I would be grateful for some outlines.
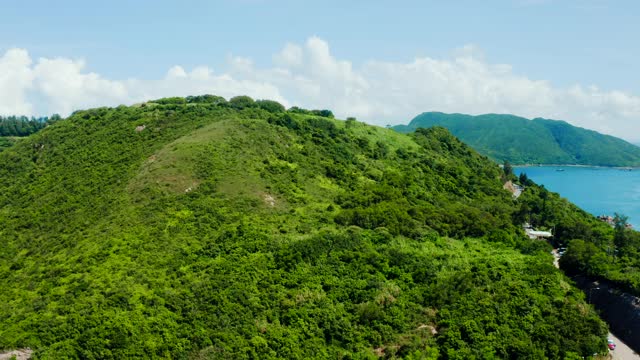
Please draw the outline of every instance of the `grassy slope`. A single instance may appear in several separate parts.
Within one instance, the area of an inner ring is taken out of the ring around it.
[[[31,346],[43,358],[75,357],[92,358],[348,358],[374,358],[382,352],[388,356],[462,358],[496,356],[561,357],[571,352],[588,354],[603,347],[604,326],[552,265],[545,247],[522,239],[510,220],[516,206],[502,189],[497,168],[439,128],[411,136],[365,125],[300,115],[271,114],[254,108],[240,111],[221,106],[151,104],[141,108],[126,107],[81,111],[0,153],[0,287],[0,348]],[[137,133],[134,127],[145,124],[147,129]]]
[[[399,126],[394,128],[404,133],[420,127],[443,126],[480,152],[498,161],[506,160],[516,164],[533,163],[558,164],[575,164],[609,166],[640,166],[640,148],[615,137],[600,134],[596,132],[572,126],[565,122],[542,119],[528,120],[517,116],[492,114],[476,116],[457,114],[423,113],[412,120],[408,126]]]

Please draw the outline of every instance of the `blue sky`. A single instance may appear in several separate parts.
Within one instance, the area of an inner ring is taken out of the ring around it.
[[[5,1],[1,6],[4,21],[0,22],[0,56],[13,65],[0,66],[0,96],[3,92],[2,73],[16,72],[18,62],[27,69],[22,88],[8,88],[7,84],[21,81],[5,80],[4,94],[20,92],[21,96],[4,97],[15,105],[0,102],[0,112],[66,112],[81,107],[137,101],[153,95],[184,95],[190,91],[205,91],[230,96],[241,90],[255,96],[272,96],[288,104],[335,108],[343,117],[352,114],[375,124],[406,122],[421,111],[440,110],[454,112],[511,112],[529,117],[561,117],[572,123],[629,138],[640,139],[630,133],[640,129],[640,72],[637,67],[640,56],[640,3],[629,1],[576,0],[430,1],[277,1],[262,0],[214,1]],[[296,54],[303,50],[304,63],[275,60],[288,43]],[[187,75],[178,83],[165,81],[171,68],[178,66]],[[325,48],[329,60],[316,64],[309,58]],[[331,83],[323,83],[322,71],[336,71]],[[76,65],[74,70],[60,71],[61,59]],[[276,74],[280,68],[291,73],[287,80]],[[51,88],[69,89],[65,99]],[[89,92],[74,84],[92,82]],[[490,93],[484,93],[482,82],[493,84]],[[384,97],[395,101],[376,107]],[[41,59],[51,61],[40,69]],[[473,59],[474,63],[457,61],[466,58]],[[370,105],[363,98],[377,99]],[[151,91],[159,86],[164,92]]]

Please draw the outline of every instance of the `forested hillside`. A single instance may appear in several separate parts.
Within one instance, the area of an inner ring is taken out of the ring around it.
[[[587,231],[574,237],[568,244],[567,252],[560,262],[561,267],[568,273],[586,275],[595,280],[607,280],[620,289],[631,293],[636,296],[640,296],[640,232],[627,227],[627,217],[617,213],[614,219],[613,236],[604,236],[599,232]]]
[[[54,115],[50,117],[29,118],[25,116],[0,116],[0,137],[13,136],[18,137],[27,136],[40,130],[48,125],[60,120],[62,118],[58,115]]]
[[[512,115],[489,114],[477,116],[458,114],[447,114],[436,112],[428,112],[417,116],[407,125],[398,125],[393,128],[401,132],[409,132],[421,127],[443,126],[459,138],[482,154],[500,162],[507,161],[516,164],[572,164],[606,166],[640,166],[640,148],[621,139],[573,126],[563,121],[550,120],[538,118],[530,120]]]
[[[126,358],[225,359],[369,359],[578,358],[605,351],[606,326],[585,302],[584,297],[553,265],[548,243],[526,239],[519,225],[524,221],[556,228],[558,241],[569,241],[581,230],[611,238],[613,231],[559,197],[521,178],[527,189],[517,201],[501,185],[512,177],[441,128],[421,129],[408,135],[356,122],[334,120],[329,110],[284,109],[279,103],[242,97],[227,100],[214,96],[163,99],[131,107],[101,108],[77,112],[0,152],[0,348],[32,347],[37,358],[121,359]]]
[[[28,136],[61,119],[60,115],[54,115],[50,117],[30,118],[23,116],[7,116],[9,117],[0,116],[0,152],[14,144],[17,138]]]

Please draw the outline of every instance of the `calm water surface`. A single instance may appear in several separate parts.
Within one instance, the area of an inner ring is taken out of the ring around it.
[[[549,166],[537,167],[514,167],[514,172],[518,175],[523,172],[536,183],[542,184],[548,189],[558,193],[583,209],[595,215],[607,214],[611,216],[615,212],[628,216],[630,222],[636,230],[640,229],[640,169],[627,170],[604,168]]]

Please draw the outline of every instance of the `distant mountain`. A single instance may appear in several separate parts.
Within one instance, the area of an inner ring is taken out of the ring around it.
[[[608,166],[640,166],[640,147],[615,137],[573,126],[564,121],[551,120],[538,118],[532,120],[512,115],[490,114],[475,116],[460,114],[448,114],[437,112],[427,112],[417,116],[407,125],[400,125],[393,127],[397,132],[411,132],[418,128],[427,128],[441,125],[482,154],[501,162],[506,160],[514,164],[570,164]]]

